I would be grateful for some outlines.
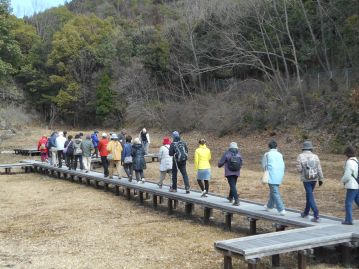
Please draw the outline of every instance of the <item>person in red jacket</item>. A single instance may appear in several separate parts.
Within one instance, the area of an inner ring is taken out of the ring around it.
[[[102,165],[104,169],[104,176],[107,177],[109,176],[109,168],[108,170],[109,163],[107,157],[109,153],[108,154],[107,147],[109,141],[107,138],[107,134],[105,133],[102,134],[102,139],[99,141],[98,146],[98,150],[100,154]]]
[[[42,152],[41,153],[41,160],[42,162],[46,162],[48,158],[48,150],[46,146],[48,141],[48,138],[46,136],[42,136],[38,142],[38,147],[37,145],[38,151]]]

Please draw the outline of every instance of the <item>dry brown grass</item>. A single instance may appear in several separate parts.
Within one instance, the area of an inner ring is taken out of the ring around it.
[[[199,216],[201,212],[198,208],[195,217],[190,220],[176,216],[167,216],[162,210],[156,211],[148,207],[139,206],[136,202],[125,200],[82,185],[77,185],[35,174],[27,175],[1,175],[2,187],[0,191],[0,202],[3,206],[0,215],[0,267],[27,268],[183,268],[222,268],[222,257],[214,251],[212,242],[244,235],[227,232],[218,227],[200,225]],[[213,154],[213,166],[231,140],[240,142],[245,163],[238,186],[242,198],[265,202],[267,198],[267,189],[259,183],[260,171],[259,160],[265,149],[268,138],[264,135],[253,135],[249,137],[230,136],[220,139],[205,135]],[[342,156],[326,154],[319,151],[326,178],[325,184],[316,191],[317,202],[321,212],[342,217],[343,213],[344,190],[339,181],[344,160]],[[294,169],[294,162],[300,148],[299,143],[287,143],[288,135],[278,135],[278,142],[286,160],[287,171],[284,183],[281,188],[286,207],[302,209],[305,201],[303,188]],[[18,147],[26,147],[33,146],[44,130],[40,129],[28,130],[11,140],[6,140],[0,147],[0,151]],[[214,167],[212,171],[213,177],[210,188],[214,192],[226,194],[228,189],[222,170]],[[202,134],[194,132],[183,136],[193,153],[198,141]],[[158,163],[150,163],[144,175],[148,178],[158,178]],[[162,136],[167,133],[151,132],[152,148],[156,149],[160,146]],[[10,154],[0,154],[0,163],[9,163],[25,158]],[[294,260],[293,255],[284,255],[283,262],[287,268],[293,268]],[[188,168],[193,188],[197,188],[193,166],[190,161]],[[308,268],[342,268],[338,266],[323,265],[312,265]],[[259,222],[260,230],[271,230],[269,223]],[[245,221],[236,216],[233,223],[242,225]],[[245,263],[236,261],[237,268],[246,268]],[[220,212],[214,216],[218,222],[222,221]],[[359,218],[359,210],[354,210],[354,217]],[[267,266],[270,262],[265,259],[262,266]]]

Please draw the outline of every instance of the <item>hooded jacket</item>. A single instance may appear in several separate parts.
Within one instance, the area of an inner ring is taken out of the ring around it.
[[[211,157],[211,152],[207,147],[206,145],[198,145],[200,146],[196,149],[194,159],[194,167],[195,171],[202,169],[210,169],[211,167],[210,163]]]

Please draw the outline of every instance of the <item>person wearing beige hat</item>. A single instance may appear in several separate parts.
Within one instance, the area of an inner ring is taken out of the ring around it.
[[[118,172],[118,177],[121,178],[121,161],[122,151],[123,149],[121,143],[119,142],[117,134],[112,134],[111,136],[111,140],[108,144],[107,146],[107,150],[109,154],[108,156],[109,164],[109,176],[112,180],[113,177],[114,169],[116,166],[117,174]]]
[[[320,187],[323,183],[323,174],[319,158],[316,154],[312,153],[314,148],[312,142],[306,139],[303,144],[302,149],[302,153],[298,155],[297,162],[297,170],[300,174],[300,178],[303,183],[305,189],[306,195],[306,203],[304,211],[300,215],[304,218],[309,217],[310,208],[313,212],[314,217],[310,220],[314,222],[319,222],[319,212],[315,201],[314,194],[314,189],[318,181]]]

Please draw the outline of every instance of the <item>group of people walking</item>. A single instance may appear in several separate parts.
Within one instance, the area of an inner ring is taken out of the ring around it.
[[[45,136],[41,137],[38,143],[38,148],[41,152],[41,161],[49,160],[52,165],[61,167],[64,159],[68,169],[76,169],[79,162],[80,169],[89,172],[91,165],[91,158],[100,156],[105,177],[113,178],[115,168],[120,179],[122,175],[121,165],[130,183],[134,179],[139,183],[145,183],[144,172],[146,168],[145,154],[148,154],[150,138],[145,127],[135,140],[123,129],[120,134],[110,133],[110,136],[103,132],[99,140],[97,129],[83,139],[83,133],[76,134],[74,140],[72,135],[66,136],[66,132],[54,132],[49,138]],[[182,174],[186,194],[190,193],[190,183],[186,167],[188,159],[189,150],[186,142],[182,140],[178,131],[173,131],[172,140],[168,137],[164,137],[160,148],[158,157],[160,163],[159,168],[160,172],[158,185],[161,189],[167,174],[171,180],[169,192],[177,192],[178,171]],[[310,210],[314,211],[311,221],[320,222],[319,214],[314,195],[314,190],[317,185],[322,186],[324,179],[323,173],[319,157],[312,152],[314,148],[311,141],[307,140],[303,143],[302,152],[298,155],[296,167],[306,193],[306,205],[300,216],[304,218],[309,217]],[[264,210],[269,211],[276,209],[281,216],[286,214],[285,208],[279,189],[284,177],[285,167],[283,156],[278,150],[276,141],[272,140],[268,145],[269,150],[263,155],[261,164],[266,175],[265,183],[269,188],[269,197],[267,202],[264,206]],[[346,217],[342,224],[353,225],[352,210],[353,201],[359,206],[359,189],[358,160],[355,156],[355,151],[353,147],[347,147],[344,153],[347,157],[342,182],[347,190],[345,202]],[[243,163],[243,159],[236,142],[231,142],[228,149],[224,152],[218,163],[219,168],[223,167],[225,176],[228,182],[229,188],[228,201],[238,207],[240,203],[237,187],[237,182]],[[209,183],[211,179],[211,150],[207,147],[205,139],[200,139],[194,154],[194,167],[198,184],[201,190],[201,197],[207,197],[209,190]]]

